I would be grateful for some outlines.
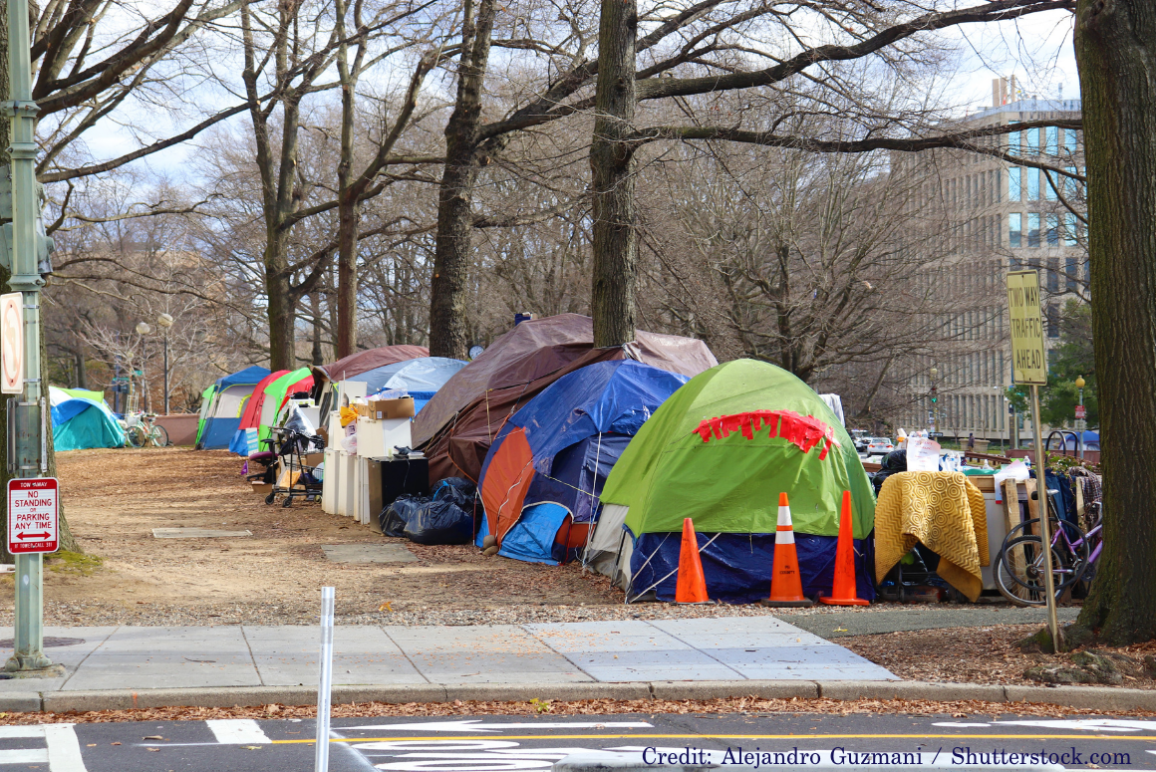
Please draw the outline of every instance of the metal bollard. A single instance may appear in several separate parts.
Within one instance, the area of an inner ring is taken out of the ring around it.
[[[332,683],[332,660],[334,625],[335,587],[322,587],[322,593],[320,666],[316,729],[315,764],[315,772],[328,772],[329,764],[331,689]]]

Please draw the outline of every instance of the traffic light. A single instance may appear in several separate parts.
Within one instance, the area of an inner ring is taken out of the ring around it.
[[[937,403],[938,397],[937,386],[933,385],[930,390],[930,400],[932,404]]]

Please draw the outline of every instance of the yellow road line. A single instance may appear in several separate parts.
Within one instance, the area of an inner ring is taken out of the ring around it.
[[[332,738],[330,742],[342,743],[379,742],[412,742],[506,740],[577,740],[600,739],[734,739],[757,740],[816,740],[839,739],[991,739],[1042,740],[1130,740],[1156,743],[1156,735],[1140,736],[1089,734],[845,734],[780,734],[776,735],[750,734],[575,734],[549,735],[503,735],[495,733],[477,736],[424,736],[352,738]],[[290,744],[315,743],[314,739],[271,740],[272,744]],[[337,731],[345,731],[340,726]]]

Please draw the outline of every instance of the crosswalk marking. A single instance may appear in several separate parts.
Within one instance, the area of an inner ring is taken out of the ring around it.
[[[44,748],[35,748],[31,749],[10,749],[0,750],[0,765],[7,764],[32,764],[47,763],[50,761],[48,749]]]
[[[254,719],[223,719],[219,720],[207,720],[206,723],[216,739],[218,744],[266,744],[272,742]]]
[[[43,738],[45,734],[43,725],[15,725],[13,726],[0,726],[0,739],[23,738]]]
[[[88,772],[82,758],[80,745],[73,724],[51,724],[43,726],[44,734],[47,744],[49,772]]]

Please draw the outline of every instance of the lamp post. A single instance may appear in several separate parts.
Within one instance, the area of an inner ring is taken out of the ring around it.
[[[931,366],[929,373],[931,383],[930,390],[930,394],[931,408],[930,413],[931,435],[933,437],[937,429],[938,407],[938,393],[937,380],[939,373],[937,366]]]
[[[161,313],[157,319],[157,324],[163,329],[163,396],[164,414],[169,415],[169,369],[168,346],[168,333],[174,321],[172,316],[166,313]]]
[[[142,321],[136,325],[135,330],[142,338],[142,357],[141,372],[142,394],[142,412],[148,412],[148,389],[146,369],[147,357],[147,345],[144,337],[151,333],[152,329],[148,323]]]
[[[1082,462],[1085,458],[1084,453],[1084,435],[1086,423],[1084,405],[1084,389],[1086,382],[1082,375],[1076,378],[1075,384],[1078,389],[1078,405],[1076,426],[1078,435],[1078,441],[1079,457]]]

